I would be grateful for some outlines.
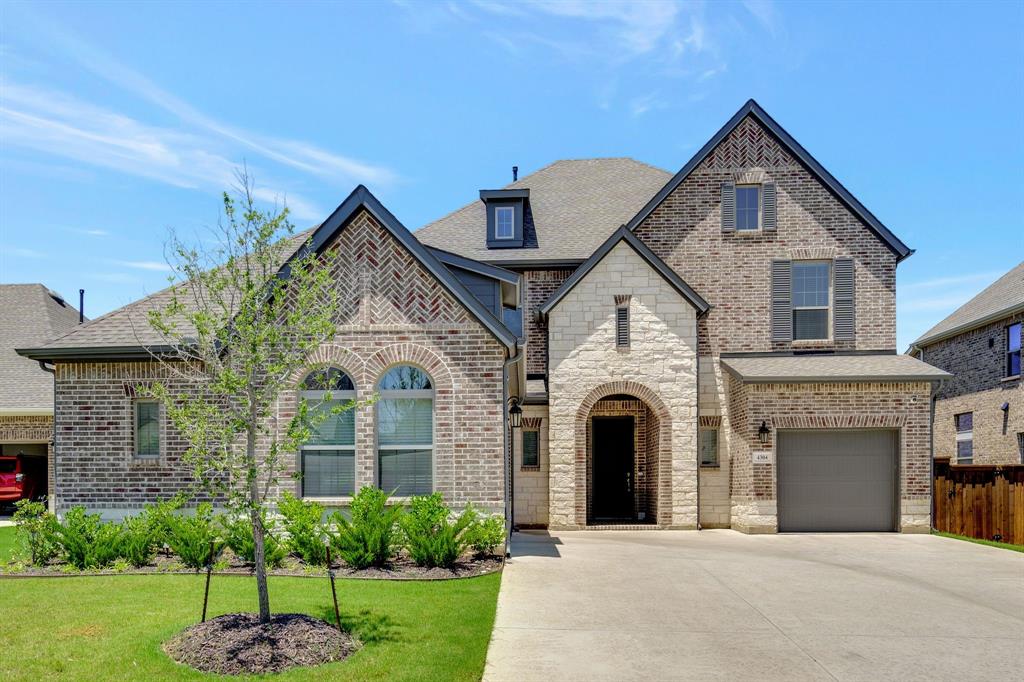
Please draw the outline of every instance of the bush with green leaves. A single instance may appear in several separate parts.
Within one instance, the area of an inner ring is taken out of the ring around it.
[[[225,516],[221,518],[221,523],[224,529],[225,542],[238,557],[251,564],[255,563],[255,543],[253,526],[250,517],[248,515],[236,517]],[[274,524],[264,517],[263,524],[265,530],[264,539],[264,545],[266,565],[273,568],[280,567],[288,553],[286,546],[274,532]]]
[[[60,547],[55,536],[54,527],[57,522],[55,516],[48,511],[45,502],[22,499],[15,503],[16,510],[13,516],[20,543],[27,551],[32,565],[44,565],[59,553]]]
[[[184,504],[184,497],[176,496],[155,503],[146,505],[141,515],[153,534],[155,546],[159,548],[164,545],[168,545],[169,523],[168,519],[176,514]]]
[[[121,524],[121,544],[119,550],[119,557],[125,560],[133,567],[137,568],[149,565],[155,556],[158,546],[158,529],[144,513],[138,516],[125,518]]]
[[[405,536],[407,550],[414,561],[421,566],[451,568],[469,546],[473,529],[478,515],[472,507],[468,507],[459,515],[453,519],[451,510],[446,506],[440,493],[434,493],[427,496],[416,496],[411,499],[409,510],[401,519],[401,526]]]
[[[498,515],[478,519],[469,532],[469,544],[478,556],[484,556],[493,554],[496,547],[504,544],[506,535],[505,521],[502,516]]]
[[[122,531],[120,523],[102,522],[100,514],[88,514],[83,507],[74,507],[65,514],[64,519],[53,527],[54,535],[66,562],[80,570],[106,567],[119,557],[122,543]]]
[[[301,500],[286,491],[278,505],[278,510],[283,519],[283,527],[288,536],[286,544],[289,551],[301,557],[308,565],[326,565],[325,530],[321,522],[324,514],[324,506],[318,502]]]
[[[210,548],[213,543],[213,560],[217,558],[223,549],[224,543],[219,525],[215,522],[211,503],[200,503],[193,514],[182,513],[170,514],[163,518],[166,535],[164,539],[171,549],[187,567],[198,570],[206,566],[211,556]]]
[[[401,536],[398,525],[402,517],[403,511],[401,506],[388,506],[389,495],[376,487],[364,486],[353,498],[350,508],[350,520],[337,511],[330,518],[337,530],[330,537],[331,546],[345,563],[354,568],[382,567],[390,562],[401,546]]]

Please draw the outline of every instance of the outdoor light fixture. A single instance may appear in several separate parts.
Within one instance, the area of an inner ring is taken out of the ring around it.
[[[1009,409],[1009,402],[1004,402],[1001,407],[1001,411],[1007,412]]]
[[[510,404],[509,411],[509,420],[510,426],[514,429],[520,428],[522,424],[522,410],[519,406],[518,400],[514,397],[509,400]]]
[[[758,430],[758,438],[760,443],[764,445],[770,444],[769,442],[771,431],[769,427],[767,426],[766,421],[762,421],[762,423]]]

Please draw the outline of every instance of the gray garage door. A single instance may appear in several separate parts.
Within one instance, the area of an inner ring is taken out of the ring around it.
[[[896,529],[897,431],[868,430],[822,431],[778,431],[778,512],[779,530],[812,532],[835,531],[891,531]]]

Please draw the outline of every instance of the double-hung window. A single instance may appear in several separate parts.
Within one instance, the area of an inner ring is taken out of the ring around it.
[[[355,487],[355,422],[356,412],[353,402],[356,398],[356,389],[349,375],[338,368],[328,368],[314,371],[305,378],[300,390],[300,398],[305,401],[311,417],[312,437],[301,447],[302,487],[302,497],[313,497],[331,498],[354,495]]]
[[[793,340],[824,340],[829,338],[829,321],[831,268],[829,262],[807,261],[794,261],[792,265],[792,300]]]
[[[715,467],[719,466],[719,446],[718,437],[719,433],[717,428],[702,428],[698,430],[698,444],[700,455],[700,465],[703,466]]]
[[[513,206],[499,206],[495,208],[495,239],[513,239],[515,234],[514,223],[515,218],[514,213],[515,210]]]
[[[157,459],[160,455],[160,431],[159,427],[160,403],[156,401],[137,400],[134,406],[135,440],[134,454],[137,459]]]
[[[760,187],[756,185],[736,186],[735,190],[736,198],[736,230],[740,231],[749,230],[755,230],[759,229],[760,203]]]
[[[955,414],[957,464],[973,464],[973,413],[969,413]]]
[[[1017,323],[1010,325],[1006,328],[1006,365],[1005,369],[1007,377],[1020,376],[1021,370],[1022,323]]]
[[[431,379],[425,371],[412,365],[402,365],[391,368],[383,377],[378,384],[379,398],[377,405],[378,469],[379,486],[384,490],[402,496],[431,494],[433,485],[433,420],[434,390]]]

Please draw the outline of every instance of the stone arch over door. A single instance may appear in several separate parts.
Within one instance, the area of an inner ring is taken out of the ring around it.
[[[616,395],[628,396],[642,402],[657,423],[650,430],[657,438],[657,444],[648,443],[648,454],[655,455],[657,464],[656,513],[658,526],[669,526],[672,522],[672,426],[669,410],[657,393],[644,385],[633,381],[616,381],[603,384],[591,390],[581,402],[576,412],[574,428],[575,444],[574,460],[575,468],[575,522],[582,527],[588,524],[588,424],[595,407],[603,399]]]

